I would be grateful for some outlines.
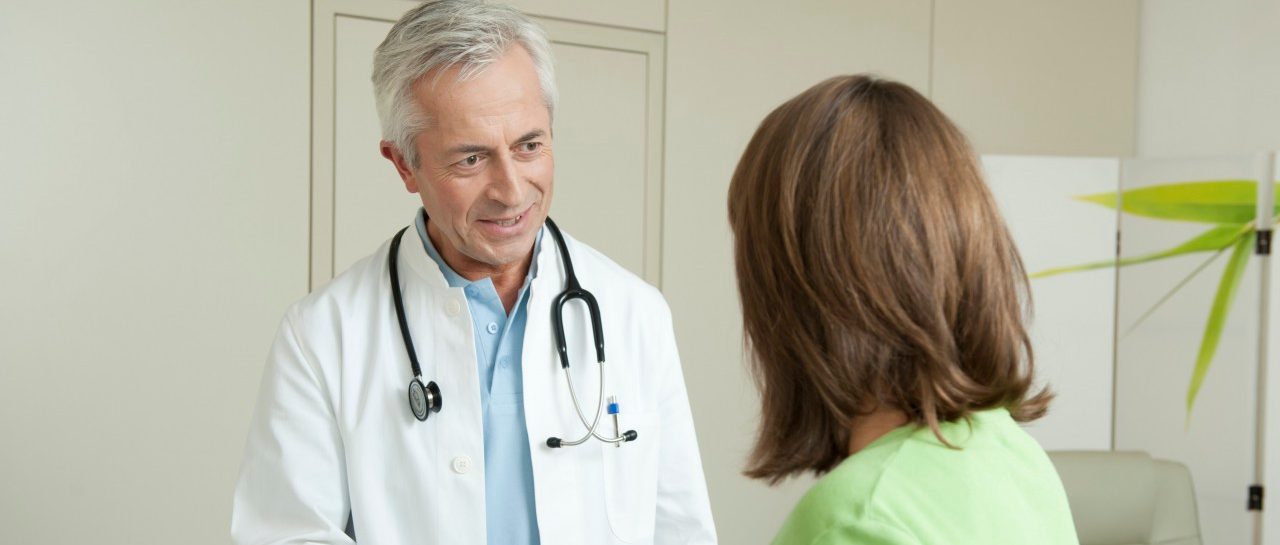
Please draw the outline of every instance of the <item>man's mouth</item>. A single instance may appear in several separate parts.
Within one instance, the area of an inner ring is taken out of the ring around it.
[[[514,225],[519,222],[523,216],[523,215],[518,215],[513,218],[505,220],[488,220],[491,222],[501,227],[509,227]]]
[[[529,205],[525,210],[514,216],[505,218],[494,218],[481,220],[484,222],[495,226],[499,228],[510,228],[519,225],[525,216],[529,215],[532,211],[534,205]]]

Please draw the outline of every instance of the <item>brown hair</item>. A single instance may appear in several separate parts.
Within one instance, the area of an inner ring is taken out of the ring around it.
[[[745,474],[775,482],[808,469],[822,475],[845,459],[854,418],[880,406],[903,411],[917,425],[929,426],[941,440],[938,422],[959,420],[978,410],[1005,406],[1020,423],[1042,417],[1052,396],[1046,388],[1032,395],[1033,360],[1022,314],[1030,305],[1024,268],[965,137],[931,102],[906,85],[861,75],[830,78],[780,106],[762,121],[736,169],[729,192],[729,218],[735,238],[736,270],[752,371],[763,398],[763,417]]]

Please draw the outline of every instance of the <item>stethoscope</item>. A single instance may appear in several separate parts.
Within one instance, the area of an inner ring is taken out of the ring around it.
[[[558,437],[549,437],[545,443],[552,448],[580,445],[593,437],[603,442],[617,445],[638,439],[637,431],[630,430],[615,436],[603,436],[597,429],[605,408],[604,383],[604,340],[599,307],[594,295],[581,287],[576,276],[567,246],[557,225],[548,216],[546,223],[556,243],[564,265],[566,277],[564,290],[555,297],[552,303],[552,317],[556,347],[576,413],[587,431],[583,436],[573,441],[567,441]],[[575,299],[583,301],[589,312],[599,368],[599,387],[597,408],[594,419],[589,421],[581,409],[572,378],[563,322],[564,305]],[[389,250],[388,263],[393,300],[404,345],[410,361],[414,377],[409,383],[408,394],[410,409],[417,420],[426,421],[431,413],[438,413],[442,406],[441,390],[433,380],[423,384],[421,370],[405,315],[397,262],[399,245],[408,227],[404,227],[393,238]],[[617,424],[618,404],[611,399],[607,408]]]

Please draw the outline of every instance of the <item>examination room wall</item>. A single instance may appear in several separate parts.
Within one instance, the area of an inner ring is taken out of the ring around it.
[[[70,0],[0,4],[0,314],[0,543],[226,543],[232,490],[265,354],[283,309],[306,292],[309,272],[311,2],[97,2]],[[901,80],[928,94],[962,125],[982,152],[1123,156],[1132,152],[1138,1],[962,0],[744,2],[729,0],[644,0],[623,5],[589,0],[525,0],[514,3],[535,14],[653,31],[667,40],[661,286],[672,307],[721,543],[766,543],[810,480],[800,479],[772,489],[740,475],[755,426],[758,401],[745,370],[725,205],[729,176],[756,123],[780,102],[831,74],[872,71]],[[1110,426],[1109,420],[1091,417],[1060,426]]]
[[[266,351],[285,306],[306,293],[309,138],[309,6],[307,2],[64,1],[0,2],[0,290],[0,543],[41,545],[174,543],[211,544],[227,543],[231,493]]]

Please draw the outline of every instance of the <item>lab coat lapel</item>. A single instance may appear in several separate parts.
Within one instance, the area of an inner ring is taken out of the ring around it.
[[[486,542],[483,423],[472,318],[462,288],[450,288],[439,267],[426,252],[423,241],[412,223],[400,248],[399,259],[412,271],[413,279],[409,283],[402,279],[411,332],[419,354],[423,382],[435,380],[442,391],[442,409],[422,423],[414,422],[413,431],[426,446],[430,455],[418,462],[423,475],[435,475],[420,506],[432,505],[438,520],[448,524],[421,529],[437,543],[482,543]]]

